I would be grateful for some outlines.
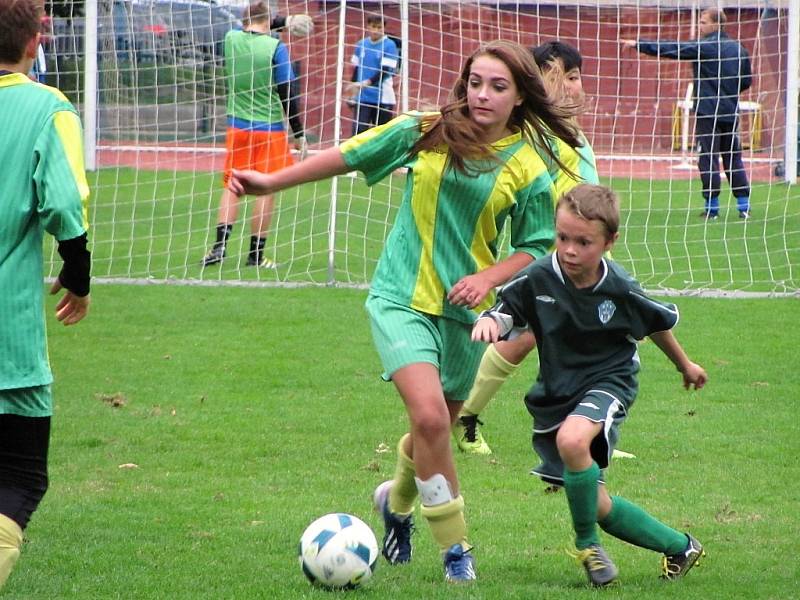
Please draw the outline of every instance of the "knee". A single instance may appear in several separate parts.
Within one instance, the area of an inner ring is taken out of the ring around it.
[[[580,434],[562,427],[559,431],[556,438],[556,443],[559,454],[565,465],[569,466],[590,455],[590,446],[591,440]]]
[[[427,440],[434,440],[443,437],[448,437],[450,433],[450,416],[445,406],[440,410],[430,410],[421,411],[411,416],[411,421],[412,429],[415,435]]]

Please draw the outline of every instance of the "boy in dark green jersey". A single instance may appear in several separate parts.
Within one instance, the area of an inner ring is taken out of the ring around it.
[[[90,256],[86,246],[88,187],[84,171],[81,128],[76,110],[59,90],[31,81],[27,75],[38,51],[41,4],[35,0],[0,0],[0,201],[0,378],[0,589],[4,584],[20,553],[22,534],[48,487],[47,455],[53,405],[50,386],[53,380],[47,354],[43,291],[43,236],[46,231],[57,239],[59,253],[64,261],[63,269],[50,289],[52,294],[67,290],[56,306],[56,318],[67,326],[79,322],[87,313],[90,301],[89,292]]]
[[[585,567],[590,583],[599,587],[615,580],[619,571],[601,546],[596,524],[604,531],[631,544],[663,553],[663,578],[675,579],[684,575],[704,553],[701,544],[691,536],[665,526],[641,508],[618,496],[610,497],[600,471],[608,466],[621,426],[637,395],[639,360],[636,341],[648,336],[670,359],[682,375],[684,387],[702,389],[708,378],[704,368],[690,360],[670,330],[678,321],[677,307],[647,297],[637,283],[618,264],[604,257],[618,237],[619,216],[618,199],[612,190],[600,185],[581,184],[562,196],[556,208],[556,252],[526,267],[501,289],[496,306],[482,313],[472,332],[473,341],[496,342],[530,326],[535,335],[540,362],[539,376],[524,400],[534,419],[533,445],[543,462],[535,471],[544,481],[564,486],[575,532],[576,556]]]
[[[483,349],[470,341],[471,328],[479,310],[491,307],[494,290],[536,257],[544,256],[553,241],[553,183],[536,147],[547,146],[548,135],[557,135],[574,147],[581,145],[568,113],[552,104],[530,52],[518,44],[498,40],[479,49],[466,60],[448,103],[435,113],[403,115],[351,138],[340,147],[331,147],[300,163],[274,173],[233,171],[229,187],[233,193],[271,193],[292,186],[359,169],[371,186],[402,166],[409,169],[403,199],[373,277],[366,306],[386,379],[394,383],[407,411],[410,430],[399,440],[395,478],[379,485],[374,494],[375,505],[384,517],[383,555],[392,565],[411,561],[412,518],[418,498],[442,557],[447,581],[467,582],[477,578],[464,515],[464,506],[450,444],[450,428],[470,389]],[[513,250],[504,260],[498,256],[500,235],[508,219]],[[550,158],[561,164],[552,151]]]

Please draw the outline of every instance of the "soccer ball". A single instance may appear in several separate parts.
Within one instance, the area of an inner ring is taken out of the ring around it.
[[[353,589],[360,586],[370,578],[376,566],[378,557],[378,548],[375,536],[370,527],[357,517],[343,513],[331,513],[318,518],[309,525],[302,535],[299,547],[299,561],[303,572],[312,583],[321,587],[335,589]]]
[[[313,18],[306,14],[299,14],[295,15],[290,15],[286,17],[286,26],[290,34],[295,37],[305,37],[310,35],[314,30],[314,25]]]

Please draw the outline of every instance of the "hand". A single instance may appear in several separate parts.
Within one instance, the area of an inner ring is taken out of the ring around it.
[[[236,195],[241,196],[246,194],[259,196],[271,194],[272,190],[270,175],[251,170],[239,170],[233,169],[228,184],[228,189]]]
[[[354,98],[358,96],[359,92],[363,87],[360,82],[350,82],[345,85],[345,89],[344,91],[345,95]]]
[[[90,302],[90,294],[83,297],[77,296],[68,290],[58,302],[55,309],[57,320],[61,322],[65,325],[71,325],[77,323],[87,315]],[[51,295],[57,294],[60,290],[64,289],[59,279],[56,279],[49,290]]]
[[[482,273],[476,273],[476,274],[465,276],[455,284],[448,294],[447,299],[453,304],[467,306],[471,309],[476,307],[483,301],[494,287]]]
[[[690,362],[682,372],[683,378],[683,385],[685,389],[690,389],[692,385],[698,390],[703,388],[708,379],[706,371],[698,364]]]
[[[297,151],[301,161],[305,159],[307,154],[307,139],[304,135],[298,138],[294,138],[293,143],[295,150]]]
[[[637,40],[629,39],[624,39],[620,38],[619,41],[622,46],[623,50],[636,49],[638,44]]]
[[[472,341],[495,343],[498,339],[499,327],[496,321],[490,317],[482,317],[477,320],[473,326],[471,337]]]

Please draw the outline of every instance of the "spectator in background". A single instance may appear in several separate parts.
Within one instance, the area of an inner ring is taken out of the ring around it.
[[[41,8],[39,0],[0,0],[0,120],[3,124],[0,136],[0,273],[0,383],[0,589],[4,584],[19,557],[23,532],[48,488],[48,453],[53,402],[50,388],[53,378],[48,359],[43,294],[43,232],[55,237],[64,266],[50,289],[51,295],[66,290],[56,305],[56,318],[67,326],[84,319],[89,308],[90,256],[87,246],[87,206],[89,190],[84,171],[81,127],[78,114],[60,90],[31,82],[28,76],[38,51]]]
[[[30,78],[41,83],[45,83],[47,69],[45,49],[45,45],[51,40],[52,23],[49,16],[45,15],[41,17],[40,28],[40,42],[37,47],[37,52],[31,69],[29,73]]]
[[[706,220],[718,219],[720,190],[719,157],[721,153],[724,169],[737,203],[740,219],[750,218],[750,187],[741,156],[741,146],[738,134],[738,110],[739,94],[751,87],[751,66],[748,52],[739,42],[730,38],[725,31],[726,17],[722,10],[708,9],[701,13],[698,26],[698,40],[682,42],[620,39],[624,49],[635,49],[652,56],[691,61],[694,77],[695,110],[696,114],[695,137],[700,150],[698,161],[705,207],[701,215]]]
[[[385,19],[381,14],[369,14],[366,19],[368,36],[357,43],[351,62],[354,67],[352,78],[353,83],[348,86],[348,92],[352,98],[351,104],[354,111],[353,136],[374,126],[387,123],[394,115],[396,100],[393,84],[393,77],[398,67],[399,55],[396,43],[384,33]]]
[[[227,154],[223,179],[223,190],[218,216],[215,242],[201,262],[204,267],[221,263],[226,255],[226,246],[235,222],[238,210],[239,198],[227,188],[232,169],[251,169],[266,173],[278,170],[294,163],[289,148],[284,116],[288,118],[295,141],[295,145],[299,150],[305,142],[303,126],[299,117],[298,99],[291,96],[290,87],[294,76],[288,50],[285,44],[270,34],[270,13],[264,2],[256,2],[247,7],[243,15],[243,30],[234,30],[226,33],[224,50],[227,90],[227,105],[228,127],[226,138]],[[251,222],[251,237],[247,265],[265,268],[276,268],[274,260],[263,253],[271,219],[274,201],[273,194],[257,195]]]

